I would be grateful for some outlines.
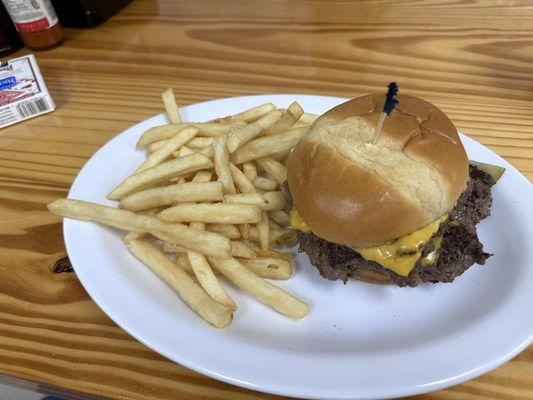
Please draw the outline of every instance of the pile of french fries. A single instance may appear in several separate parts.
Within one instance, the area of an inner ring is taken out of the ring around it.
[[[238,114],[206,122],[183,122],[173,91],[169,88],[161,95],[170,124],[154,127],[144,132],[138,141],[137,147],[146,149],[147,155],[143,163],[108,195],[108,199],[118,201],[118,208],[69,199],[59,199],[48,205],[51,212],[64,217],[97,222],[126,231],[123,240],[130,252],[172,289],[194,312],[215,327],[224,327],[230,323],[237,305],[219,282],[220,275],[278,312],[294,318],[303,318],[308,310],[307,304],[264,279],[288,279],[292,274],[291,255],[273,249],[294,246],[296,239],[285,210],[287,198],[282,188],[287,176],[286,162],[291,149],[307,132],[316,115],[306,114],[298,103],[294,102],[286,109],[278,109],[270,103],[251,108]]]

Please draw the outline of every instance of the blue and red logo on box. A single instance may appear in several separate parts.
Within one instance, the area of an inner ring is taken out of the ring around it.
[[[14,77],[6,77],[8,78],[0,79],[0,90],[8,89],[16,85],[17,83],[16,78]]]

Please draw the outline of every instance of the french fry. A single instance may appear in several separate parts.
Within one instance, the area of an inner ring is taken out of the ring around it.
[[[177,266],[193,276],[194,276],[194,272],[190,263],[186,252],[181,253],[177,254],[175,262]]]
[[[264,134],[267,136],[281,134],[290,129],[303,114],[304,112],[301,106],[297,102],[293,102],[287,109],[283,114],[281,118],[273,125],[265,130]]]
[[[264,104],[254,107],[232,116],[232,120],[243,120],[249,123],[254,121],[262,117],[262,116],[275,109],[275,106],[271,103]]]
[[[268,157],[279,162],[286,167],[287,166],[286,157],[287,159],[289,154],[290,156],[290,150],[286,150],[288,151],[279,152],[279,153],[272,154]]]
[[[200,136],[206,136],[211,137],[223,135],[227,134],[233,129],[239,129],[247,125],[245,121],[238,120],[219,123],[221,122],[213,122],[197,123],[192,125],[196,127],[200,130]]]
[[[234,153],[237,148],[253,139],[261,134],[263,131],[271,126],[279,120],[282,114],[282,110],[273,110],[256,121],[234,132],[228,137],[227,146],[230,153]]]
[[[212,145],[207,146],[201,150],[199,152],[211,160],[213,160],[214,156],[214,144],[210,144]]]
[[[155,142],[162,141],[170,138],[186,128],[193,127],[199,130],[198,136],[217,136],[229,133],[231,129],[239,129],[246,126],[246,121],[236,120],[235,121],[219,123],[214,122],[170,124],[154,127],[149,129],[143,133],[137,143],[137,148],[145,147]]]
[[[156,142],[150,143],[147,147],[147,154],[149,155],[156,151],[158,149],[165,145],[168,139],[164,140],[161,140]]]
[[[166,112],[167,118],[171,124],[177,124],[182,122],[182,120],[173,90],[169,88],[162,93],[162,98]]]
[[[235,254],[236,259],[255,274],[260,277],[270,279],[285,280],[289,279],[292,274],[292,267],[290,263],[290,258],[286,259],[278,257],[268,257],[268,256],[257,258],[257,256],[253,257],[243,257]],[[188,273],[194,276],[194,272],[187,255],[187,251],[177,254],[176,259],[176,265],[184,270]],[[217,269],[212,272],[217,276],[220,275]]]
[[[277,223],[282,226],[289,226],[290,222],[289,215],[285,212],[281,210],[273,210],[268,212],[270,218]]]
[[[180,124],[176,125],[169,124],[165,125],[153,127],[144,132],[139,139],[136,145],[138,149],[149,145],[158,142],[163,141],[172,137],[188,126],[187,124]]]
[[[272,250],[270,248],[266,250],[261,249],[256,243],[248,241],[243,242],[249,247],[256,253],[258,257],[273,258],[279,258],[290,262],[292,259],[292,254],[290,253],[286,253]]]
[[[315,120],[319,118],[320,115],[317,114],[305,113],[299,118],[298,122],[308,124],[312,124]]]
[[[262,209],[268,211],[279,210],[283,210],[286,206],[288,201],[287,197],[283,192],[279,191],[272,191],[262,194],[267,203]]]
[[[230,239],[234,240],[235,239],[239,239],[241,236],[239,229],[234,225],[226,224],[209,224],[206,226],[206,230],[223,235]]]
[[[266,212],[263,212],[261,221],[256,225],[260,245],[263,250],[267,250],[269,247],[269,239],[270,229],[268,216]]]
[[[190,183],[174,184],[169,186],[152,188],[141,191],[125,197],[120,200],[119,207],[134,211],[138,211],[177,203],[190,202],[211,202],[223,200],[222,184],[218,182],[197,183],[189,182]],[[262,200],[266,205],[266,200]]]
[[[189,262],[198,281],[202,287],[211,298],[217,302],[227,307],[232,310],[236,310],[237,306],[221,285],[211,268],[205,257],[203,255],[196,252],[189,251],[187,254]]]
[[[166,140],[174,136],[181,131],[187,128],[192,127],[199,129],[199,136],[217,136],[229,133],[231,129],[239,129],[247,125],[245,121],[239,120],[232,120],[234,121],[219,123],[214,122],[194,123],[189,123],[169,124],[153,127],[144,132],[139,139],[136,145],[137,148],[145,147],[153,143]]]
[[[129,231],[123,238],[122,240],[124,244],[128,245],[132,240],[141,239],[145,238],[149,234],[142,232]],[[151,209],[142,211],[141,214],[147,216],[153,216],[157,214],[157,213],[161,211],[161,208],[153,208]]]
[[[132,240],[142,239],[146,237],[148,235],[145,233],[141,232],[129,231],[123,238],[122,240],[124,244],[128,245]]]
[[[186,254],[189,250],[184,247],[180,246],[174,243],[166,242],[164,242],[162,246],[162,251],[166,253],[171,253]]]
[[[282,229],[280,230],[270,230],[269,243],[274,246],[285,247],[290,247],[294,246],[297,242],[297,237],[295,232],[291,229]],[[256,242],[259,242],[259,232],[255,226],[251,226],[249,229],[249,239]],[[261,249],[264,250],[264,248]]]
[[[254,205],[260,208],[266,207],[267,203],[265,199],[261,194],[257,193],[246,193],[244,194],[232,194],[224,195],[223,200],[224,204],[225,203],[246,204],[250,205]]]
[[[242,171],[232,163],[229,163],[230,171],[235,185],[240,192],[244,194],[251,193],[255,193],[256,191],[252,183]]]
[[[169,259],[162,253],[149,243],[141,239],[142,240],[134,240],[127,246],[130,252],[143,263],[180,297],[189,308],[213,326],[220,328],[228,325],[232,319],[232,311],[212,299],[193,281],[189,275],[179,268]]]
[[[274,279],[286,280],[290,278],[292,274],[292,267],[290,261],[279,258],[269,257],[263,257],[259,258],[250,258],[246,259],[242,258],[238,259],[243,265],[257,275],[265,278]]]
[[[252,259],[257,257],[257,253],[250,247],[242,241],[238,241],[232,240],[231,243],[231,253],[233,257],[238,257],[243,258]]]
[[[172,222],[196,222],[213,223],[230,224],[257,223],[262,219],[261,210],[255,206],[240,204],[219,203],[211,204],[206,204],[179,204],[162,211],[156,216],[163,221]]]
[[[214,158],[215,170],[219,181],[222,182],[224,193],[227,194],[236,193],[236,190],[229,165],[229,155],[227,147],[227,140],[225,136],[221,136],[216,138],[213,144],[214,148]]]
[[[256,275],[263,278],[281,280],[288,280],[292,274],[292,268],[289,261],[279,258],[243,258],[235,255],[235,258]],[[176,258],[176,264],[190,274],[195,275],[186,253],[178,254]],[[217,270],[213,271],[216,276],[221,275]]]
[[[158,165],[162,162],[171,156],[174,151],[178,149],[197,135],[199,131],[195,127],[191,127],[183,130],[178,133],[173,137],[165,141],[163,145],[156,149],[144,162],[136,171],[136,173]]]
[[[248,124],[245,120],[241,119],[234,119],[234,118],[230,116],[226,117],[226,118],[230,125],[231,126],[230,131],[239,129],[247,125]]]
[[[186,146],[181,146],[180,148],[172,153],[172,157],[173,156],[177,158],[180,157],[184,157],[191,154],[195,153],[195,151],[190,148]]]
[[[259,243],[259,236],[257,228],[254,226],[250,226],[248,229],[248,234],[246,238],[243,237],[244,239]],[[271,238],[269,236],[269,243]],[[261,246],[259,247],[263,250]]]
[[[196,183],[203,183],[210,182],[213,175],[214,174],[210,171],[197,171],[193,178],[191,182]]]
[[[204,231],[205,229],[205,223],[201,222],[191,222],[189,225],[191,228],[196,229],[200,231]]]
[[[232,120],[232,116],[224,116],[226,117],[221,117],[212,119],[207,122],[211,123],[219,124],[230,123]],[[246,123],[245,121],[241,121],[241,122],[245,122]]]
[[[195,278],[194,272],[188,258],[187,252],[183,252],[185,253],[180,253],[176,254],[176,257],[175,262],[178,267],[182,269]],[[218,270],[212,268],[213,273],[217,276],[218,276],[222,275],[218,271]]]
[[[173,177],[206,168],[210,168],[214,165],[208,158],[200,154],[196,153],[185,157],[169,160],[158,165],[135,174],[127,178],[108,195],[108,198],[112,200],[119,200],[127,195],[131,194],[167,181]]]
[[[282,160],[280,162],[286,167],[288,166],[288,162],[291,152],[289,151],[285,153]]]
[[[77,200],[59,199],[48,205],[49,210],[54,214],[69,218],[97,222],[124,230],[145,233],[149,233],[162,240],[172,242],[203,254],[225,257],[230,256],[231,246],[228,238],[212,232],[201,232],[181,224],[168,224],[154,217],[134,213],[130,211]]]
[[[231,254],[233,257],[250,258],[257,258],[257,253],[253,249],[246,244],[240,241],[231,240]],[[166,253],[171,253],[184,254],[189,253],[187,249],[174,243],[164,242],[162,246],[162,251]]]
[[[298,319],[303,317],[308,313],[308,308],[307,304],[274,285],[259,277],[242,265],[240,262],[233,258],[225,259],[214,257],[208,257],[209,263],[237,286],[255,296],[257,299],[273,309],[285,315]]]
[[[278,230],[283,229],[283,227],[276,223],[276,222],[269,218],[269,221],[268,219],[270,229],[274,230]]]
[[[287,180],[287,168],[281,163],[271,158],[265,157],[256,160],[257,164],[258,164],[270,175],[281,185]]]
[[[254,180],[258,175],[256,166],[255,166],[254,162],[247,162],[243,164],[243,172],[250,182]]]
[[[233,164],[238,165],[253,160],[292,149],[301,138],[307,133],[308,129],[307,127],[292,129],[283,134],[263,137],[253,140],[241,146],[232,154],[230,159]]]
[[[188,173],[183,176],[179,176],[169,179],[168,184],[175,184],[180,185],[187,182],[187,179],[191,178],[191,176],[194,176],[193,173]],[[167,186],[167,182],[163,184],[158,185],[155,187],[160,187]]]
[[[296,245],[298,241],[297,235],[294,230],[290,229],[283,229],[279,230],[270,230],[270,243],[275,246],[284,247],[288,248]]]
[[[210,145],[214,142],[215,137],[196,137],[188,142],[187,141],[187,146],[195,150],[201,150]]]
[[[207,261],[204,255],[193,251],[188,251],[187,254],[189,262],[198,281],[207,294],[216,301],[232,310],[236,310],[237,306],[221,285]],[[190,224],[191,228],[201,231],[205,230],[205,226],[203,223],[195,222]]]
[[[238,227],[238,229],[243,239],[249,239],[250,233],[249,235],[250,228],[249,224],[239,224]]]
[[[273,191],[277,189],[278,187],[278,182],[275,181],[270,179],[258,176],[252,183],[255,189],[263,191]]]

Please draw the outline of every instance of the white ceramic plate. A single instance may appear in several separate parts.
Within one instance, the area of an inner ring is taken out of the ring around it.
[[[533,192],[531,184],[510,164],[486,148],[465,136],[461,137],[471,159],[504,166],[507,170],[493,190],[493,215],[479,224],[479,235],[487,251],[494,253],[485,266],[473,266],[452,284],[422,285],[416,288],[402,288],[350,282],[346,285],[321,278],[304,255],[298,255],[294,278],[278,284],[310,303],[310,313],[304,320],[295,321],[274,312],[240,291],[228,288],[239,306],[231,326],[221,330],[214,329],[197,317],[147,269],[131,256],[121,242],[122,232],[93,223],[65,220],[64,233],[67,250],[79,279],[96,303],[120,326],[145,345],[174,361],[208,376],[250,389],[295,397],[325,399],[364,399],[406,396],[440,389],[475,377],[496,367],[520,352],[532,342],[533,332],[533,242]],[[105,196],[140,164],[145,154],[135,149],[136,140],[147,128],[165,123],[167,118],[160,114],[128,129],[103,146],[85,165],[72,186],[69,197],[111,205]],[[345,100],[338,98],[298,95],[266,95],[224,99],[191,105],[182,109],[185,120],[202,121],[234,113],[268,101],[284,108],[297,99],[307,112],[321,113]]]

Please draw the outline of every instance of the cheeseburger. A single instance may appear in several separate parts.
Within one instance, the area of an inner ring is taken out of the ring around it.
[[[326,279],[346,281],[351,278],[377,283],[391,283],[401,286],[416,286],[421,282],[450,282],[474,264],[484,264],[490,254],[484,251],[476,233],[476,224],[490,214],[491,198],[490,189],[496,179],[478,167],[470,165],[456,128],[443,112],[427,101],[409,95],[397,95],[397,106],[381,122],[378,136],[376,131],[385,100],[384,95],[374,94],[353,99],[330,110],[315,121],[308,133],[293,149],[288,162],[288,187],[292,200],[290,212],[291,225],[297,230],[301,252],[306,252],[310,261]]]

